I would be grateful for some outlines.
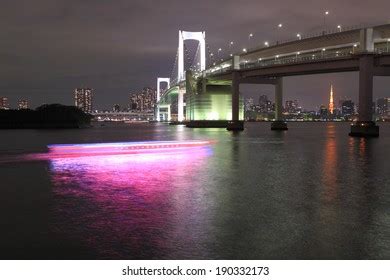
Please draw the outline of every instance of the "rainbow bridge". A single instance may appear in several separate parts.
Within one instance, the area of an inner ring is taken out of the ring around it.
[[[181,123],[185,122],[188,127],[225,127],[229,130],[244,130],[243,113],[243,101],[239,93],[239,84],[269,84],[275,87],[275,119],[271,126],[272,130],[287,130],[287,124],[283,119],[282,109],[283,99],[283,78],[290,76],[359,71],[359,100],[358,121],[352,124],[349,136],[379,136],[379,127],[374,123],[372,110],[373,94],[373,80],[375,76],[390,76],[390,24],[381,25],[331,32],[305,38],[298,36],[295,40],[284,42],[279,42],[273,45],[268,44],[235,54],[230,54],[228,59],[223,59],[206,67],[206,49],[205,32],[193,32],[179,31],[179,45],[176,58],[177,65],[177,75],[174,79],[170,78],[157,78],[157,101],[156,119]],[[197,40],[199,44],[192,66],[184,70],[186,51],[184,40]],[[166,90],[160,91],[161,83],[167,83]]]

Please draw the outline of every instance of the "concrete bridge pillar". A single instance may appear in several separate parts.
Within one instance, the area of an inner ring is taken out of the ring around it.
[[[372,110],[373,104],[373,88],[374,66],[374,55],[369,53],[363,53],[360,58],[359,65],[359,100],[358,121],[351,126],[351,131],[349,134],[350,136],[365,137],[379,137],[379,128],[373,120],[373,114]]]
[[[179,87],[178,96],[178,122],[183,122],[184,120],[184,89],[180,88]]]
[[[271,125],[271,130],[288,130],[286,122],[284,122],[283,117],[283,106],[282,108],[283,102],[283,78],[282,77],[278,78],[277,78],[275,86],[275,120]]]
[[[367,53],[367,52],[371,53],[374,52],[374,32],[373,28],[366,28],[360,30],[360,52]]]
[[[232,74],[232,84],[231,91],[232,97],[232,120],[228,122],[227,129],[228,130],[236,131],[240,131],[244,129],[244,126],[243,121],[239,121],[239,104],[240,102],[239,97],[239,93],[240,75],[238,71],[233,71]]]
[[[156,107],[155,115],[155,119],[158,121],[160,121],[160,109],[158,104]]]
[[[170,122],[171,120],[171,105],[168,105],[167,108],[167,121]]]

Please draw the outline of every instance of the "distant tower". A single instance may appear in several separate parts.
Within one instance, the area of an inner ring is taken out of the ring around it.
[[[329,110],[329,111],[332,115],[334,112],[334,106],[333,91],[333,87],[331,84],[330,95]]]

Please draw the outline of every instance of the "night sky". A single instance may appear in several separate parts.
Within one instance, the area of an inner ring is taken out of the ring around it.
[[[326,20],[327,29],[335,29],[338,24],[345,26],[361,24],[390,23],[390,0],[343,0],[315,1],[209,0],[186,1],[170,0],[160,1],[150,0],[2,0],[0,12],[0,96],[8,96],[12,107],[16,107],[17,98],[27,98],[33,107],[46,103],[72,104],[74,87],[92,87],[95,91],[95,109],[111,108],[113,103],[128,104],[128,93],[138,91],[145,86],[155,86],[157,76],[170,76],[177,50],[179,29],[191,31],[206,31],[206,41],[214,52],[219,48],[226,49],[230,41],[234,41],[237,51],[248,46],[248,33],[254,33],[254,40],[260,43],[295,37],[295,33],[308,34],[317,33],[323,30],[323,14],[325,10],[331,11]],[[285,78],[285,99],[299,99],[304,107],[310,109],[327,102],[330,83],[334,84],[336,103],[340,97],[346,96],[356,100],[358,88],[356,73]],[[375,98],[390,96],[390,78],[375,78]],[[247,96],[262,93],[273,94],[273,88],[265,86],[245,86],[240,89]],[[281,32],[277,32],[277,23],[284,23]]]

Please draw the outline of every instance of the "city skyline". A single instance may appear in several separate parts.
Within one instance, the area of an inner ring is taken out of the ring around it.
[[[339,25],[345,27],[357,24],[385,23],[389,21],[386,8],[390,8],[388,1],[374,1],[377,5],[370,3],[351,1],[328,1],[326,5],[317,5],[310,1],[302,1],[303,5],[295,10],[280,10],[278,1],[267,4],[267,10],[261,10],[262,3],[258,1],[249,1],[237,12],[233,1],[215,1],[211,4],[206,1],[199,1],[197,5],[189,5],[180,1],[172,1],[167,14],[180,14],[191,9],[191,13],[185,17],[172,19],[148,1],[117,1],[117,5],[102,2],[74,5],[72,1],[45,1],[41,0],[34,3],[34,8],[30,8],[31,3],[24,1],[8,1],[0,15],[3,23],[0,28],[6,36],[0,50],[4,65],[1,73],[3,78],[0,82],[0,96],[8,96],[10,103],[15,103],[20,99],[30,99],[32,108],[44,103],[55,103],[72,104],[67,93],[77,87],[91,87],[95,89],[96,95],[95,100],[98,107],[110,103],[123,103],[127,98],[127,93],[139,90],[145,86],[154,84],[156,76],[164,75],[173,63],[174,52],[177,47],[177,31],[181,29],[188,30],[205,30],[209,48],[222,57],[227,55],[229,42],[235,42],[233,52],[259,45],[266,40],[271,43],[280,40],[291,39],[298,33],[302,36],[321,32],[324,28],[335,29]],[[339,89],[356,102],[357,98],[357,73],[303,77],[285,78],[285,98],[295,94],[306,107],[325,102],[327,85],[331,79]],[[389,90],[385,85],[388,78],[376,79],[374,99],[388,95]],[[229,22],[221,24],[218,14],[229,17]],[[330,10],[324,27],[322,14],[325,9]],[[154,22],[143,19],[143,12],[147,12]],[[243,86],[242,92],[250,94],[252,90],[247,86]],[[141,22],[144,28],[136,29],[130,27]],[[361,15],[361,9],[370,9],[371,13]],[[19,9],[21,2],[22,3],[29,15]],[[89,23],[85,22],[83,16],[87,10]],[[347,15],[342,12],[346,6],[351,11]],[[283,21],[283,28],[277,29],[278,22]],[[298,86],[302,80],[306,80],[304,86]],[[23,44],[24,40],[29,40],[29,44]],[[248,34],[253,34],[248,41]],[[218,12],[212,16],[213,10]],[[313,91],[317,96],[312,97]],[[49,44],[55,41],[56,45]]]

